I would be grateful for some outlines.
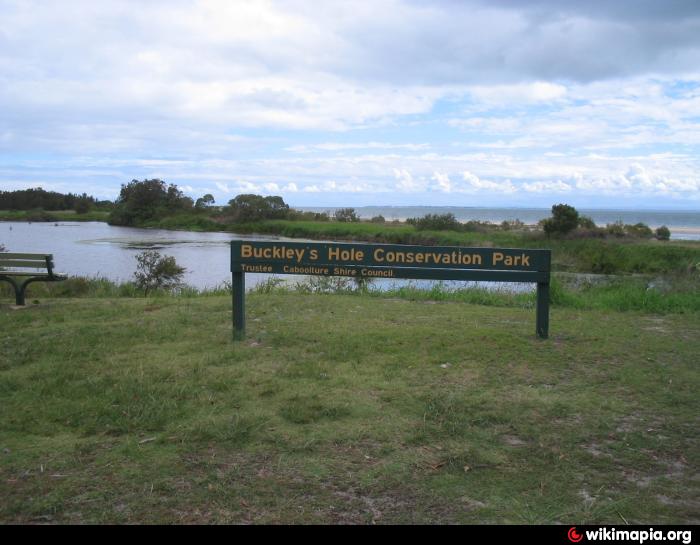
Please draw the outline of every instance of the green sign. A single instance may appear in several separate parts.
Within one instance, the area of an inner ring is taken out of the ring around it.
[[[549,291],[551,250],[477,248],[380,244],[328,243],[265,241],[231,241],[231,267],[233,287],[234,321],[234,338],[243,338],[245,326],[244,305],[244,276],[246,272],[257,273],[337,276],[371,278],[458,280],[537,283],[537,305],[536,332],[540,338],[548,337]]]

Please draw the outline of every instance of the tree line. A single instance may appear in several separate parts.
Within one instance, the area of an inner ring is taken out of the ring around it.
[[[41,187],[11,191],[0,191],[0,210],[8,210],[23,211],[41,209],[49,211],[74,210],[79,213],[87,212],[93,208],[107,208],[113,204],[109,201],[99,201],[85,193],[81,195],[72,193],[65,194],[53,191],[45,191]]]
[[[263,196],[255,194],[241,194],[230,200],[223,206],[213,206],[217,203],[211,194],[206,194],[195,201],[186,195],[174,184],[169,184],[159,179],[142,180],[133,180],[127,184],[122,184],[120,192],[109,218],[109,224],[132,226],[143,225],[176,215],[203,215],[217,218],[222,223],[250,223],[268,220],[288,220],[331,221],[331,216],[327,213],[294,210],[279,196]],[[335,211],[334,219],[338,221],[360,221],[352,207]]]
[[[204,221],[224,224],[249,223],[272,220],[359,222],[359,217],[354,208],[339,208],[331,214],[327,212],[300,211],[292,208],[279,196],[263,196],[255,194],[239,194],[223,206],[215,206],[215,198],[209,193],[195,200],[185,194],[174,184],[158,179],[148,179],[140,181],[135,179],[122,186],[116,202],[98,201],[89,195],[63,194],[38,188],[14,191],[0,191],[0,210],[75,210],[79,213],[86,212],[95,207],[110,210],[109,223],[114,225],[135,226],[152,224],[166,218],[182,215],[189,217],[197,216]],[[591,238],[621,237],[670,239],[670,230],[664,225],[654,231],[644,223],[630,225],[618,222],[601,227],[597,226],[591,218],[580,214],[574,207],[566,204],[557,204],[551,207],[551,216],[541,220],[539,225],[548,237]],[[419,230],[467,232],[471,231],[512,230],[524,230],[526,226],[520,220],[508,221],[497,224],[473,220],[465,222],[458,221],[453,213],[440,214],[430,214],[417,218],[409,218],[405,221]],[[385,223],[385,217],[377,216],[369,220],[374,223]]]

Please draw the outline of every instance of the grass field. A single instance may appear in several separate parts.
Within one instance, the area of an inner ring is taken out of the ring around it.
[[[553,308],[549,341],[534,338],[534,310],[363,296],[271,293],[248,296],[248,339],[232,344],[229,297],[47,299],[20,311],[0,306],[0,522],[142,523],[209,522],[258,523],[613,523],[700,523],[698,356],[700,352],[700,316]]]

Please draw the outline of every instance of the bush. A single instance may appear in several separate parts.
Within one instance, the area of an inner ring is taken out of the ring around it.
[[[571,233],[570,238],[580,239],[605,238],[605,230],[597,227],[593,228],[588,228],[580,227]]]
[[[579,216],[578,227],[583,229],[592,230],[596,229],[597,227],[593,219],[588,216]]]
[[[652,238],[653,234],[652,230],[645,224],[641,222],[633,225],[625,225],[625,231],[627,235],[632,237],[639,238]]]
[[[75,204],[74,209],[77,214],[85,214],[89,212],[92,206],[92,203],[89,199],[79,198]]]
[[[148,296],[149,291],[160,289],[169,290],[183,285],[182,278],[186,269],[178,265],[174,257],[170,256],[163,256],[158,252],[154,250],[148,250],[140,253],[136,256],[137,264],[137,269],[134,274],[136,286],[140,289],[144,290],[144,296]]]
[[[463,226],[452,213],[448,213],[444,214],[428,214],[420,218],[407,218],[407,223],[414,225],[419,230],[427,230],[442,231],[446,230],[459,231],[463,231]]]
[[[228,205],[224,210],[224,215],[233,222],[240,223],[254,222],[271,219],[285,219],[289,213],[289,207],[280,196],[270,196],[264,197],[254,194],[241,194],[230,200]]]
[[[29,222],[53,222],[58,221],[58,217],[42,209],[32,210],[26,213],[25,220]]]
[[[625,236],[626,232],[625,230],[625,226],[622,221],[618,221],[611,224],[607,224],[605,229],[607,234],[613,236],[621,238]]]
[[[593,273],[602,274],[613,274],[617,272],[618,267],[613,255],[611,255],[610,251],[603,247],[593,251],[589,257],[590,261],[590,269]]]
[[[525,226],[524,222],[518,219],[514,220],[503,220],[500,225],[501,230],[507,231],[514,230],[522,230]]]
[[[330,217],[328,212],[321,212],[321,213],[310,211],[302,211],[294,209],[290,209],[287,215],[287,219],[293,221],[307,221],[326,222],[330,221]]]
[[[485,233],[490,231],[497,227],[497,226],[489,221],[470,220],[465,223],[461,225],[461,230],[468,232],[474,232]],[[501,225],[502,230],[504,225]]]
[[[651,238],[654,236],[652,230],[645,224],[641,222],[633,225],[629,224],[625,224],[621,221],[614,222],[616,223],[606,225],[605,231],[608,235],[620,238],[624,237],[641,238]]]
[[[133,180],[128,184],[122,184],[120,194],[110,215],[109,224],[131,226],[140,225],[148,221],[157,220],[169,215],[194,208],[192,198],[187,197],[173,184],[166,185],[161,179],[143,180],[144,181]]]
[[[656,239],[666,241],[670,239],[670,237],[671,233],[667,226],[663,225],[656,229],[655,233]]]
[[[334,211],[334,217],[336,221],[341,222],[359,222],[360,220],[356,213],[354,208],[342,208]]]
[[[564,204],[552,205],[552,216],[543,222],[543,226],[544,230],[547,235],[563,235],[572,231],[578,227],[579,223],[579,215],[577,210],[572,206]]]
[[[385,223],[386,221],[384,217],[385,216],[379,215],[372,217],[370,221],[372,223]]]

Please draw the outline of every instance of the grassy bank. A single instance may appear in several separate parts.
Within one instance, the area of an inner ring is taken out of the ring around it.
[[[700,243],[691,241],[663,241],[625,238],[615,239],[585,239],[547,238],[542,231],[501,231],[477,232],[423,231],[406,224],[388,224],[285,221],[269,221],[232,227],[237,232],[271,234],[296,238],[369,241],[370,242],[433,245],[511,247],[552,249],[553,253],[553,269],[559,271],[611,274],[622,273],[681,273],[700,264]]]
[[[248,340],[232,344],[229,297],[55,299],[17,312],[1,305],[0,414],[0,519],[4,522],[479,522],[593,524],[698,522],[698,411],[697,354],[700,350],[700,315],[663,316],[553,308],[551,340],[539,341],[533,336],[534,312],[530,309],[338,295],[255,293],[248,297]]]
[[[90,211],[85,213],[79,214],[72,210],[58,210],[54,211],[34,210],[0,210],[0,221],[20,221],[41,222],[64,221],[82,222],[89,221],[95,221],[106,222],[109,216],[109,212],[96,210]]]
[[[240,224],[222,224],[202,215],[185,215],[167,217],[145,225],[151,227],[205,231],[218,231],[225,230],[241,234],[259,234],[318,240],[326,240],[427,245],[510,247],[529,248],[544,248],[553,250],[553,268],[557,271],[609,274],[632,273],[657,274],[661,273],[674,274],[687,272],[691,268],[700,267],[700,243],[693,241],[662,241],[633,238],[548,238],[541,230],[523,231],[494,229],[486,232],[424,231],[406,223],[332,222],[273,220]]]

